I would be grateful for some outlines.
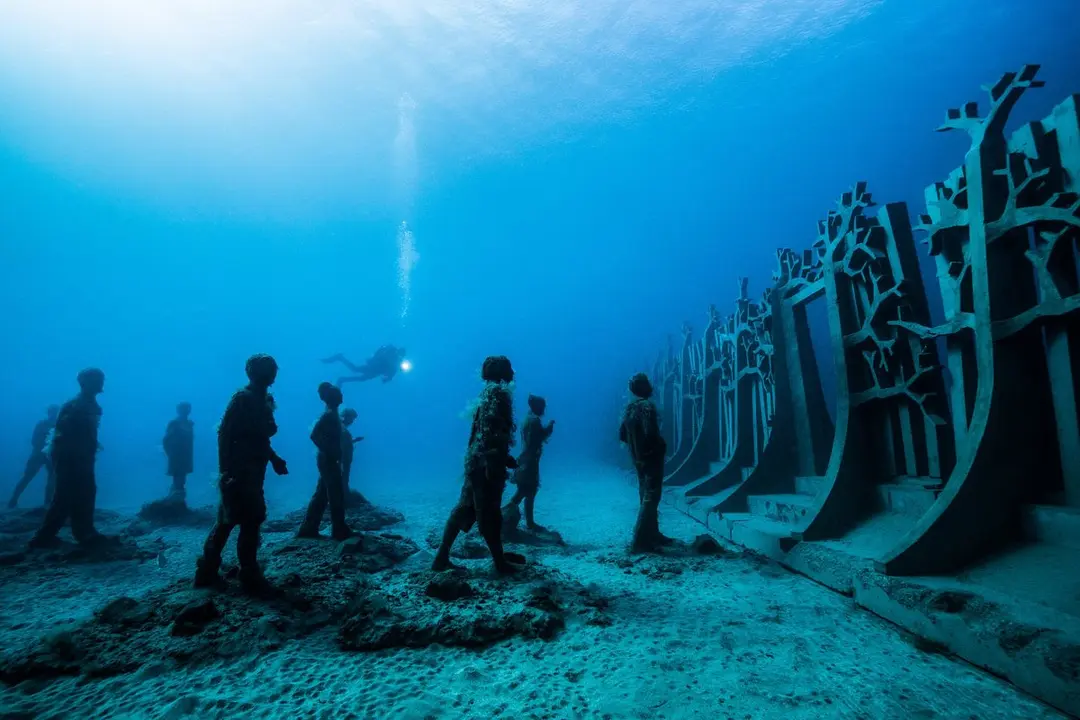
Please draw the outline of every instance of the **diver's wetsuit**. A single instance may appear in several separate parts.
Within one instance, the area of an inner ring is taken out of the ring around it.
[[[349,382],[364,382],[381,376],[384,383],[389,382],[394,378],[400,369],[402,351],[391,344],[379,348],[373,355],[361,365],[356,365],[340,354],[324,359],[324,363],[340,362],[356,375],[341,377],[337,383],[339,387],[343,384]]]

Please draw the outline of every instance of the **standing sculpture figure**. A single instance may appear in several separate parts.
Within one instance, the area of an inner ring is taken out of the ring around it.
[[[94,515],[96,504],[96,485],[95,470],[96,456],[99,449],[98,432],[102,411],[96,397],[103,392],[105,377],[101,369],[91,368],[80,372],[77,378],[81,393],[61,407],[58,413],[52,442],[50,459],[54,469],[56,486],[53,497],[41,526],[31,541],[31,547],[51,547],[58,542],[57,534],[69,518],[74,538],[81,544],[93,543],[103,538],[94,527]]]
[[[507,470],[517,468],[517,462],[510,453],[515,431],[512,398],[508,385],[513,381],[514,373],[509,359],[504,356],[490,356],[483,363],[482,378],[486,383],[479,396],[473,418],[465,464],[464,482],[460,497],[447,522],[440,545],[433,563],[433,571],[451,569],[450,552],[459,532],[467,532],[475,522],[491,553],[496,570],[501,573],[513,573],[524,558],[518,554],[503,552],[501,501],[507,477]]]
[[[619,440],[627,445],[638,476],[640,505],[632,543],[632,551],[637,552],[649,552],[671,543],[671,539],[662,535],[659,530],[658,511],[663,486],[666,443],[661,434],[658,411],[651,399],[653,390],[647,374],[639,373],[631,378],[628,388],[635,397],[626,407],[619,430]]]
[[[224,547],[233,529],[239,527],[237,546],[241,583],[250,593],[269,589],[257,560],[261,526],[266,518],[264,486],[267,463],[280,475],[288,474],[287,463],[271,448],[271,438],[278,432],[274,416],[275,403],[268,391],[276,379],[278,368],[276,361],[270,355],[258,354],[248,359],[245,369],[250,384],[234,394],[227,407],[218,430],[219,486],[221,496],[217,519],[204,544],[203,555],[198,559],[195,580],[196,587],[217,587],[222,581],[219,572]]]
[[[33,431],[31,441],[32,451],[27,460],[23,474],[16,486],[7,507],[16,508],[21,495],[43,468],[47,473],[44,505],[48,507],[51,503],[55,488],[55,475],[47,449],[50,437],[55,427],[59,410],[59,406],[53,405],[48,407],[46,417],[37,423]]]
[[[186,504],[186,477],[193,472],[193,423],[190,419],[191,405],[187,402],[182,402],[176,408],[177,416],[169,422],[162,443],[168,460],[167,475],[173,479],[170,491],[170,499],[181,504]]]
[[[341,473],[346,507],[365,505],[367,501],[360,492],[350,489],[351,472],[356,444],[364,440],[363,436],[353,436],[350,429],[357,418],[357,413],[354,409],[348,408],[342,411],[342,450]]]
[[[317,449],[317,465],[319,476],[315,491],[309,503],[305,518],[297,534],[300,538],[318,538],[322,519],[329,504],[333,540],[342,541],[354,535],[345,522],[345,487],[342,474],[343,444],[343,427],[338,410],[343,401],[342,391],[329,382],[323,382],[318,389],[319,398],[325,403],[325,411],[315,425],[310,436]]]
[[[530,410],[522,426],[521,435],[524,448],[517,459],[518,465],[511,482],[516,485],[516,490],[510,501],[503,509],[504,521],[513,527],[517,526],[521,518],[519,506],[524,499],[524,514],[527,527],[532,530],[543,529],[534,521],[534,502],[540,486],[540,460],[545,443],[549,440],[554,428],[554,420],[545,427],[541,421],[546,409],[546,400],[542,397],[530,395],[527,400]]]

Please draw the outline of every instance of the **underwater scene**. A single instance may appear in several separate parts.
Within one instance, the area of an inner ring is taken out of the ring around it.
[[[1080,717],[1080,7],[1075,0],[106,0],[6,0],[0,4],[0,720],[192,719],[461,720],[1027,720]]]

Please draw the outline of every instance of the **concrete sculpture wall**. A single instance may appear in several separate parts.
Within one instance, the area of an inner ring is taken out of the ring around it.
[[[733,314],[722,321],[712,308],[704,334],[695,341],[686,327],[681,354],[665,353],[655,369],[666,430],[672,439],[665,498],[719,535],[772,558],[841,592],[852,594],[861,605],[986,667],[1070,713],[1080,713],[1080,577],[1075,558],[1080,549],[1080,275],[1080,96],[1070,96],[1046,118],[1005,136],[1008,116],[1026,90],[1041,87],[1037,66],[1026,66],[988,87],[989,110],[980,116],[976,102],[948,112],[941,131],[966,131],[972,144],[960,168],[925,190],[926,208],[915,227],[903,202],[877,207],[862,181],[842,195],[803,250],[780,249],[772,286],[753,302],[743,280]],[[810,303],[824,303],[835,388],[835,423],[828,415],[806,314]],[[936,275],[944,317],[933,323],[919,265],[917,232]]]

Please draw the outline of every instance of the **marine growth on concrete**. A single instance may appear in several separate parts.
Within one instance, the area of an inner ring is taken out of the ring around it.
[[[653,369],[670,452],[665,498],[717,534],[854,598],[857,604],[1002,677],[1066,712],[1080,715],[1080,577],[1075,560],[1080,544],[1080,428],[1077,375],[1080,359],[1080,301],[1077,242],[1080,237],[1080,95],[1069,95],[1048,116],[1007,135],[1005,125],[1024,93],[1043,86],[1030,64],[986,87],[987,105],[971,102],[947,111],[939,131],[966,132],[972,144],[955,171],[925,189],[925,206],[914,212],[901,202],[878,207],[864,181],[843,193],[801,249],[780,248],[772,285],[754,299],[743,279],[730,316],[710,306],[702,335],[684,325],[681,345],[670,341]],[[942,315],[933,317],[927,285],[935,285]]]

